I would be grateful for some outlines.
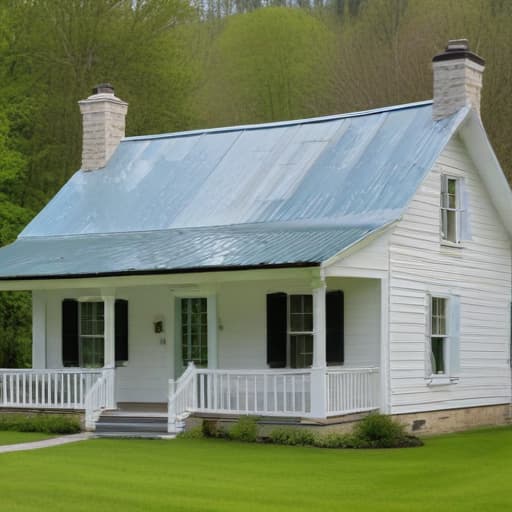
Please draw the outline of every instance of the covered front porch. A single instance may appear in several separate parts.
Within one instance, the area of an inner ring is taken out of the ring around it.
[[[378,276],[321,276],[318,270],[309,268],[242,271],[158,276],[141,276],[40,282],[33,292],[33,369],[0,369],[0,407],[46,409],[72,409],[85,411],[87,427],[92,430],[102,411],[116,409],[118,403],[168,404],[169,431],[179,430],[185,417],[192,413],[320,418],[385,408],[381,367],[383,336],[385,280]],[[65,318],[73,310],[75,324]],[[68,335],[70,328],[77,336]],[[69,308],[72,300],[77,307]]]

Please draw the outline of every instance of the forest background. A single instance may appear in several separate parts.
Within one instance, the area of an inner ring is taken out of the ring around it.
[[[482,118],[508,179],[512,182],[512,0],[0,0],[0,246],[12,242],[21,230],[80,166],[81,122],[77,101],[88,96],[96,83],[112,82],[118,96],[130,103],[126,135],[158,133],[245,123],[254,123],[341,113],[432,98],[431,58],[452,38],[469,38],[471,49],[486,59],[482,105]],[[0,367],[29,367],[31,358],[31,300],[27,293],[0,293]]]

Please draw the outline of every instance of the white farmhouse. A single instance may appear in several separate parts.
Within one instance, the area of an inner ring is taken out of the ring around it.
[[[300,422],[343,423],[350,414],[376,410],[398,416],[413,430],[436,431],[507,422],[511,400],[510,338],[511,334],[512,194],[481,124],[479,109],[484,62],[462,40],[450,42],[444,52],[434,58],[434,100],[335,116],[276,123],[124,138],[126,106],[106,83],[80,104],[84,124],[83,165],[11,245],[0,250],[0,290],[31,290],[33,299],[33,369],[0,369],[0,408],[69,409],[84,411],[88,428],[106,431],[179,431],[187,415],[233,416],[247,414]]]

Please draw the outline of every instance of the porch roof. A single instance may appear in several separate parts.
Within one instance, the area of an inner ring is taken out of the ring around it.
[[[353,226],[305,226],[276,224],[177,229],[144,232],[52,237],[38,237],[22,238],[0,251],[0,279],[39,279],[61,277],[81,277],[106,275],[181,272],[287,266],[315,266],[362,239],[375,229],[375,225]]]

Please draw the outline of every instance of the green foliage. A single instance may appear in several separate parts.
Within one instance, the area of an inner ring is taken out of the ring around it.
[[[267,512],[343,511],[366,512],[431,512],[433,508],[454,512],[505,512],[510,509],[510,482],[512,478],[512,428],[505,428],[429,438],[423,450],[348,450],[335,452],[317,449],[221,442],[215,440],[189,441],[97,439],[46,449],[0,455],[1,509],[7,512],[71,511],[82,512],[107,510],[111,512],[202,511],[245,512],[259,510]]]
[[[389,416],[376,413],[372,413],[363,418],[355,427],[352,438],[355,448],[389,448],[411,446],[415,446],[419,445],[416,438],[409,436],[405,433],[405,427],[394,420]]]
[[[236,15],[227,19],[225,27],[216,40],[207,72],[209,79],[203,90],[203,100],[200,105],[206,124],[250,123],[297,118],[314,114],[315,102],[324,95],[327,87],[326,59],[335,43],[332,34],[315,18],[306,11],[276,7],[258,10],[242,15]]]
[[[30,367],[31,359],[31,305],[30,294],[23,292],[0,292],[0,368],[21,368]]]
[[[228,435],[230,439],[245,442],[256,442],[258,437],[257,417],[248,416],[241,416],[235,425],[229,430]]]
[[[225,430],[219,424],[218,420],[211,420],[203,419],[201,427],[203,437],[208,438],[226,438],[227,434]]]
[[[332,432],[322,436],[318,436],[315,443],[315,447],[336,449],[347,448],[354,448],[355,443],[351,435]]]
[[[312,446],[316,444],[316,437],[310,430],[299,428],[280,428],[278,429],[274,429],[270,434],[269,441],[275,444],[289,445]]]
[[[203,432],[203,430],[202,425],[200,425],[184,431],[178,434],[179,439],[203,439],[205,436]]]
[[[5,413],[0,415],[0,430],[8,431],[27,432],[38,432],[50,434],[70,434],[80,432],[80,422],[78,417],[69,415],[47,414],[22,415]]]
[[[40,441],[48,439],[54,437],[51,434],[28,432],[0,431],[0,447],[2,446],[23,443],[27,443]]]

